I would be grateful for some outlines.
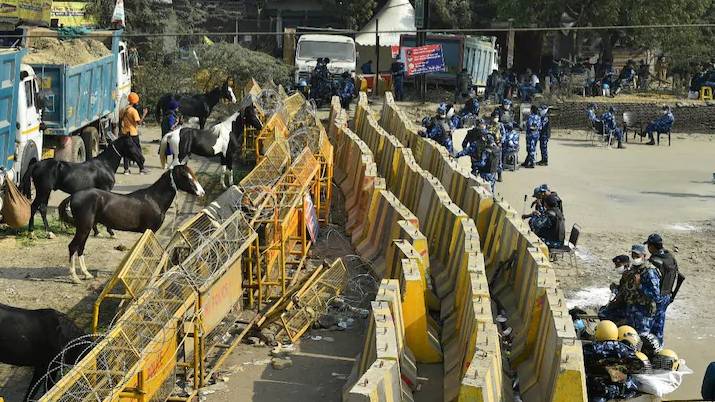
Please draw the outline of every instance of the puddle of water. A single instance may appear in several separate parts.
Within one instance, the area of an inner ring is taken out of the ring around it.
[[[695,231],[699,229],[698,227],[691,224],[685,223],[678,223],[674,224],[666,225],[666,228],[670,229],[670,230],[687,232],[691,231]]]
[[[594,307],[599,307],[607,304],[611,297],[611,290],[607,287],[589,287],[576,291],[571,295],[566,297],[566,303],[568,308],[579,307],[583,308]]]

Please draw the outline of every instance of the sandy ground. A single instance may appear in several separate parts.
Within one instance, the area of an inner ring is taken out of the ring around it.
[[[26,308],[53,308],[68,314],[82,327],[89,331],[91,324],[92,307],[96,298],[127,252],[116,249],[129,250],[141,235],[137,233],[117,232],[116,238],[110,238],[101,225],[99,238],[90,237],[87,243],[85,254],[88,268],[95,278],[76,286],[69,277],[67,247],[72,237],[73,229],[56,232],[57,236],[54,240],[47,239],[38,213],[36,219],[36,239],[32,239],[23,233],[17,236],[5,226],[0,229],[0,303]],[[115,192],[126,193],[145,187],[156,181],[163,172],[159,166],[157,151],[159,145],[150,143],[160,135],[157,128],[146,128],[143,133],[143,147],[150,173],[146,175],[136,174],[138,170],[134,168],[135,175],[123,176],[121,166],[116,177]],[[30,379],[31,369],[0,365],[0,394],[7,402],[20,401]],[[165,244],[174,227],[195,211],[200,209],[206,200],[180,192],[174,205],[167,213],[159,238]],[[214,175],[218,165],[201,158],[194,158],[189,164],[197,173],[200,181],[209,194],[206,198],[215,197],[220,189]],[[57,221],[56,206],[68,195],[59,191],[52,193],[48,215],[49,222]]]
[[[712,220],[715,210],[715,186],[711,181],[714,168],[711,164],[715,141],[707,136],[688,137],[676,136],[672,147],[652,147],[631,143],[626,151],[593,147],[581,132],[557,132],[550,145],[550,167],[504,173],[505,182],[497,185],[498,194],[521,212],[525,193],[530,195],[535,186],[547,182],[563,197],[568,225],[579,223],[584,229],[579,245],[577,270],[562,262],[557,265],[560,280],[571,304],[588,305],[608,298],[608,284],[618,278],[610,267],[610,258],[628,249],[633,242],[642,242],[649,233],[657,231],[663,235],[669,249],[678,248],[678,259],[687,279],[676,302],[669,308],[666,329],[666,345],[677,351],[695,371],[672,398],[697,398],[705,365],[715,357],[710,350],[715,332],[715,325],[708,313],[715,304],[707,295],[715,280],[710,272],[715,262],[708,248],[715,240],[715,227]],[[269,365],[269,348],[244,345],[235,351],[224,366],[223,380],[204,395],[207,401],[337,401],[354,359],[362,347],[365,320],[357,320],[352,327],[343,332],[313,330],[298,344],[292,367],[277,371]],[[70,314],[82,324],[87,325],[92,302],[125,253],[114,249],[120,245],[130,247],[140,235],[122,233],[112,240],[104,233],[98,238],[89,238],[87,260],[90,270],[97,271],[98,278],[80,286],[68,282],[66,246],[72,235],[60,234],[56,240],[43,239],[41,230],[36,241],[0,239],[0,302],[30,308],[52,307]],[[154,145],[147,143],[158,134],[151,130],[144,139],[152,173],[147,176],[118,176],[116,191],[127,192],[153,182],[159,175]],[[18,401],[28,381],[27,370],[4,367],[0,370],[0,394],[8,401]],[[432,401],[439,383],[431,380],[425,391],[416,394],[417,400]],[[338,226],[325,232],[322,244],[342,244]],[[217,166],[198,159],[190,164],[198,171],[209,175]],[[179,203],[181,211],[186,214],[200,206],[182,196]],[[324,250],[315,256],[350,253],[347,244],[332,250]],[[421,376],[434,379],[434,367],[422,367]],[[50,206],[56,206],[64,197],[60,193],[54,195]],[[173,223],[170,210],[164,229],[169,231]],[[462,143],[457,134],[455,144]],[[467,158],[459,162],[469,164]]]
[[[605,304],[610,294],[607,286],[618,279],[610,261],[615,255],[627,253],[633,243],[642,243],[650,233],[657,232],[663,236],[666,248],[679,250],[676,255],[681,270],[687,278],[677,298],[667,312],[665,346],[675,350],[696,373],[686,377],[680,389],[668,397],[674,399],[698,398],[705,368],[715,357],[711,349],[715,338],[715,325],[710,314],[715,306],[715,300],[707,295],[715,285],[715,258],[710,250],[715,241],[715,185],[712,180],[715,167],[712,163],[715,152],[715,136],[674,136],[672,146],[648,146],[632,142],[623,150],[595,147],[587,141],[585,132],[556,132],[549,145],[549,166],[504,173],[504,183],[497,183],[497,193],[520,212],[524,209],[524,195],[528,194],[530,204],[533,188],[547,182],[563,199],[568,231],[575,222],[583,227],[577,253],[578,269],[572,269],[566,260],[557,264],[559,279],[571,305],[591,306]],[[462,139],[458,133],[455,137],[455,144],[458,148]],[[466,156],[459,161],[469,167],[469,161]],[[526,157],[522,144],[521,162]]]

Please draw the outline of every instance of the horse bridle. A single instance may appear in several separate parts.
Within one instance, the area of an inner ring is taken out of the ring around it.
[[[174,191],[178,192],[178,189],[176,185],[175,180],[173,176],[173,169],[174,168],[170,169],[170,183]]]
[[[123,156],[118,152],[118,151],[115,146],[114,143],[111,143],[110,145],[111,147],[120,158]]]

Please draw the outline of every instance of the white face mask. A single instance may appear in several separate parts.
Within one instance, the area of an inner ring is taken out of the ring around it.
[[[639,257],[632,260],[632,264],[636,266],[639,266],[643,264],[643,257]]]
[[[668,113],[668,110],[663,110],[662,114],[663,113],[665,115],[669,114]]]
[[[616,272],[619,274],[623,274],[625,271],[625,267],[623,266],[616,268]]]

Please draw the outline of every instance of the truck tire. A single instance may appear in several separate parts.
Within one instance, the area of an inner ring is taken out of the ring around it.
[[[72,162],[79,163],[85,162],[87,159],[87,155],[85,147],[84,142],[80,136],[75,136],[70,138],[72,144],[71,148]]]
[[[86,160],[89,160],[95,157],[99,154],[99,134],[98,130],[94,127],[89,126],[83,129],[80,137],[84,145],[84,148],[86,152]]]

